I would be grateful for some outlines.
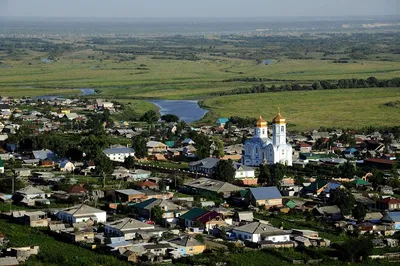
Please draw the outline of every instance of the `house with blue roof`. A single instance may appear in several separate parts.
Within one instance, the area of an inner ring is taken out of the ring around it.
[[[278,206],[282,206],[282,196],[277,187],[275,186],[272,186],[268,187],[264,187],[252,188],[248,189],[248,191],[245,196],[245,200],[246,204],[256,206],[264,206],[268,208]]]
[[[60,171],[71,172],[75,170],[75,165],[71,162],[69,160],[66,160],[62,161],[59,165]]]
[[[218,126],[222,126],[222,127],[230,120],[227,118],[218,118],[216,122]]]
[[[329,197],[330,191],[334,189],[341,188],[345,188],[338,182],[337,182],[326,180],[317,180],[313,182],[308,186],[303,188],[302,193],[305,194],[311,193],[312,194],[320,196],[325,196]]]
[[[393,212],[388,212],[382,217],[381,221],[387,223],[391,224],[392,225],[394,230],[396,231],[400,230],[400,211],[395,211]]]
[[[43,149],[41,150],[35,150],[32,152],[35,159],[44,160],[48,160],[53,159],[57,156],[56,155],[53,151],[47,149]]]

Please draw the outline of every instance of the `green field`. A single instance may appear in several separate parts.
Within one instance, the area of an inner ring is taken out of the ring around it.
[[[284,36],[279,34],[265,37],[247,36],[224,36],[154,37],[132,38],[124,36],[109,36],[101,38],[75,36],[46,38],[0,38],[0,42],[6,49],[0,49],[0,96],[12,96],[65,95],[70,97],[80,94],[79,88],[95,88],[100,94],[88,97],[105,98],[121,102],[127,106],[123,112],[115,115],[115,120],[135,120],[143,113],[156,107],[144,99],[190,99],[203,100],[210,112],[203,121],[214,122],[215,117],[232,115],[256,117],[261,114],[270,120],[280,106],[287,117],[292,129],[300,130],[321,127],[352,127],[398,125],[398,108],[383,107],[382,104],[399,99],[399,89],[384,89],[286,92],[281,93],[216,97],[217,93],[230,92],[235,89],[248,88],[261,83],[260,81],[242,82],[231,79],[263,78],[266,86],[296,83],[307,86],[316,81],[327,80],[334,82],[340,79],[364,79],[373,76],[380,80],[400,77],[400,55],[397,51],[400,33],[386,34],[372,32],[348,34],[321,34],[315,33]],[[51,57],[53,62],[47,64],[41,61]],[[272,64],[264,65],[263,59],[270,59]]]
[[[257,117],[261,115],[270,122],[275,115],[280,107],[282,114],[287,120],[290,130],[303,130],[324,127],[360,128],[370,126],[389,126],[398,125],[400,121],[400,108],[385,106],[385,103],[393,101],[400,100],[400,88],[367,88],[363,89],[348,89],[317,91],[299,91],[272,93],[266,93],[226,96],[213,98],[205,100],[203,104],[207,108],[211,110],[204,119],[204,121],[214,121],[218,117],[242,116]]]
[[[11,67],[0,69],[0,87],[1,93],[7,96],[30,96],[48,94],[79,94],[78,90],[71,90],[71,88],[91,88],[100,89],[102,97],[111,98],[137,99],[144,98],[183,99],[197,99],[206,97],[215,92],[222,92],[249,85],[241,82],[221,82],[227,79],[241,77],[260,77],[279,80],[295,80],[301,82],[311,82],[317,80],[333,80],[345,78],[367,78],[371,76],[384,79],[400,76],[400,62],[368,61],[356,61],[356,63],[340,64],[335,64],[330,61],[314,60],[295,60],[283,59],[267,66],[251,60],[211,57],[203,55],[202,60],[198,61],[158,59],[153,59],[148,56],[139,56],[136,60],[127,62],[117,62],[113,60],[103,60],[75,59],[75,53],[66,54],[54,63],[48,64],[41,62],[38,58],[47,56],[35,53],[35,57],[25,56],[17,60],[11,58],[4,60],[4,64]],[[93,52],[89,50],[85,52],[89,54]]]

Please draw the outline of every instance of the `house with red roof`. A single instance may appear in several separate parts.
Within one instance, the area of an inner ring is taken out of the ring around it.
[[[83,196],[87,194],[88,190],[82,186],[80,185],[73,185],[73,186],[69,188],[67,192],[68,192],[69,195],[74,196]]]
[[[144,189],[153,189],[157,190],[159,188],[158,184],[152,181],[147,180],[145,181],[140,182],[135,185],[137,188]]]
[[[389,198],[379,199],[377,202],[377,208],[383,210],[387,210],[391,211],[396,210],[400,210],[400,199],[393,198],[387,197]]]
[[[222,214],[215,211],[209,211],[199,208],[193,208],[179,217],[183,224],[187,227],[198,227],[204,229],[208,231],[225,224],[225,221],[223,220],[223,216]]]

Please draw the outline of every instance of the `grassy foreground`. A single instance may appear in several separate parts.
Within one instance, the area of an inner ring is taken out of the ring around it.
[[[385,106],[386,103],[400,100],[400,88],[366,88],[364,89],[348,89],[317,91],[297,91],[226,96],[208,99],[203,102],[204,106],[210,111],[203,120],[209,122],[214,121],[218,117],[242,116],[257,117],[261,115],[266,119],[271,120],[276,114],[279,108],[289,124],[291,130],[306,130],[314,128],[325,127],[359,128],[370,126],[391,126],[399,124],[400,108]]]
[[[42,265],[67,265],[71,266],[92,265],[130,265],[127,263],[119,260],[111,255],[102,255],[84,248],[71,244],[58,241],[52,237],[39,230],[8,222],[6,220],[0,219],[0,231],[5,234],[7,238],[11,240],[11,245],[16,247],[25,246],[37,245],[40,247],[40,251],[37,256],[33,256],[23,265],[33,265],[37,266]]]

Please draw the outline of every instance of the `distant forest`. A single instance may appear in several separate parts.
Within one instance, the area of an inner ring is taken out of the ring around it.
[[[311,85],[301,85],[297,83],[286,84],[279,86],[273,85],[268,87],[264,84],[258,84],[248,88],[240,88],[229,91],[224,92],[214,93],[211,95],[220,95],[218,96],[227,95],[246,94],[272,92],[289,91],[318,90],[325,90],[340,89],[355,88],[386,87],[400,87],[400,78],[396,78],[384,80],[379,80],[374,77],[370,77],[366,79],[342,79],[335,82],[324,80],[312,83]],[[261,78],[235,78],[228,81],[241,81],[246,82],[269,81],[269,80]]]

